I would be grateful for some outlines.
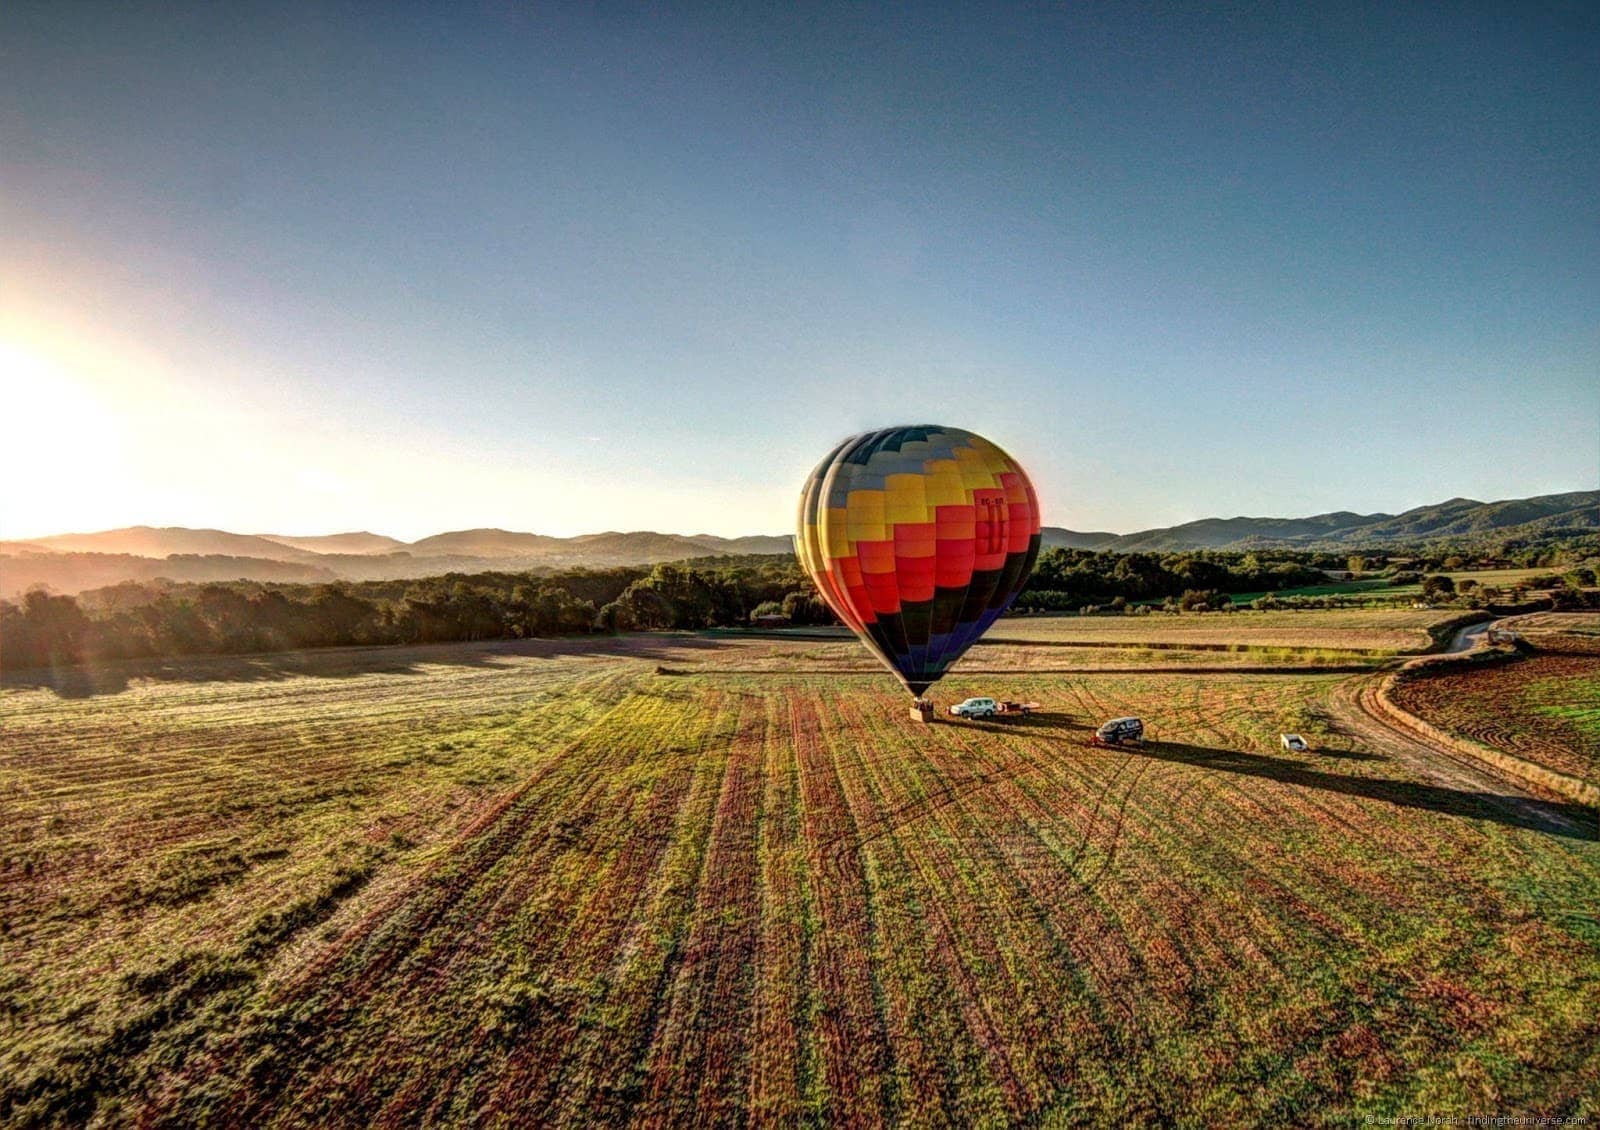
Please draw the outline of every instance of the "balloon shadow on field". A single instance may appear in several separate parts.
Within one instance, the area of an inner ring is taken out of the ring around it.
[[[1411,808],[1491,821],[1508,826],[1587,841],[1600,841],[1600,812],[1585,805],[1482,792],[1474,792],[1390,778],[1353,776],[1314,769],[1300,762],[1266,755],[1172,742],[1147,742],[1142,751],[1149,758],[1266,779]],[[1361,760],[1385,760],[1368,755],[1361,755]]]
[[[947,714],[936,715],[932,724],[999,733],[1043,736],[1051,733],[1066,736],[1093,733],[1093,726],[1064,713],[1040,710],[1013,717],[999,716],[987,719],[958,718]]]

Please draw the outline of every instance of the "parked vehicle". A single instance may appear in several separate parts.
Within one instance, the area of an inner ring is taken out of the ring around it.
[[[1092,745],[1113,746],[1142,743],[1144,733],[1143,722],[1137,717],[1124,717],[1107,721],[1098,728],[1091,739]]]
[[[972,718],[988,717],[998,713],[998,704],[995,699],[987,697],[972,697],[951,706],[948,711],[952,716]]]
[[[999,705],[995,699],[988,697],[973,697],[951,706],[948,710],[952,716],[972,718],[990,717],[998,713]]]
[[[998,715],[1026,715],[1039,708],[1039,704],[997,700],[990,697],[974,697],[953,705],[948,710],[952,716],[972,718],[992,717]]]
[[[1283,749],[1290,752],[1305,752],[1309,750],[1309,745],[1301,735],[1294,733],[1283,733],[1280,738]]]

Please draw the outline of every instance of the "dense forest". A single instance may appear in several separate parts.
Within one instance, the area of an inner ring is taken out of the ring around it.
[[[126,582],[67,597],[36,588],[17,602],[0,601],[0,666],[11,669],[139,657],[262,652],[296,648],[525,638],[558,634],[745,626],[757,620],[809,626],[836,622],[791,556],[713,557],[658,566],[445,575],[426,579],[304,584],[250,581],[220,583]],[[1483,557],[1355,555],[1286,550],[1249,552],[1117,553],[1058,548],[1044,552],[1015,607],[1021,611],[1071,611],[1160,605],[1205,610],[1227,609],[1238,594],[1250,594],[1259,606],[1273,606],[1275,592],[1322,584],[1343,570],[1387,578],[1397,584],[1422,582],[1429,573],[1475,567],[1539,566],[1554,570],[1544,587],[1570,593],[1595,582],[1592,566],[1600,547],[1591,537],[1553,546],[1510,542]],[[1445,577],[1426,577],[1431,599],[1474,599],[1467,581],[1459,594]]]

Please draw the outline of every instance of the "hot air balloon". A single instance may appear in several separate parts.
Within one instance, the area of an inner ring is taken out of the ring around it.
[[[872,431],[843,440],[813,471],[801,494],[796,537],[797,556],[831,609],[918,699],[1010,605],[1028,579],[1040,548],[1040,511],[1031,483],[1017,462],[989,440],[957,428],[926,425]]]

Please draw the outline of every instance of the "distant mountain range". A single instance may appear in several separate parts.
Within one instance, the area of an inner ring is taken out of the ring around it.
[[[0,541],[0,596],[13,596],[41,583],[62,594],[133,580],[219,581],[243,578],[288,582],[401,579],[446,573],[547,568],[633,566],[694,558],[791,553],[793,541],[786,535],[729,537],[638,532],[607,532],[567,538],[495,529],[478,529],[441,533],[410,543],[365,531],[321,536],[245,535],[221,530],[145,526],[82,534],[66,534],[21,541]]]
[[[1530,536],[1556,529],[1600,529],[1600,491],[1583,491],[1485,503],[1461,497],[1395,514],[1381,513],[1364,515],[1343,511],[1290,519],[1262,517],[1207,518],[1171,527],[1147,530],[1125,535],[1087,534],[1051,527],[1044,530],[1044,544],[1117,552],[1168,552],[1199,549],[1242,550],[1257,548],[1355,549],[1489,535],[1501,538]]]
[[[367,532],[300,537],[271,534],[243,535],[220,530],[140,527],[83,534],[65,534],[23,541],[0,541],[0,595],[13,596],[41,583],[66,594],[129,580],[217,581],[244,578],[275,581],[386,580],[460,572],[648,564],[703,557],[792,553],[788,535],[756,535],[734,538],[642,532],[607,532],[566,538],[496,529],[478,529],[441,533],[409,543]],[[1044,527],[1043,545],[1118,552],[1289,547],[1339,550],[1372,549],[1452,538],[1529,536],[1558,529],[1600,530],[1600,490],[1485,503],[1459,498],[1394,515],[1336,512],[1304,518],[1208,518],[1177,526],[1121,535]]]

